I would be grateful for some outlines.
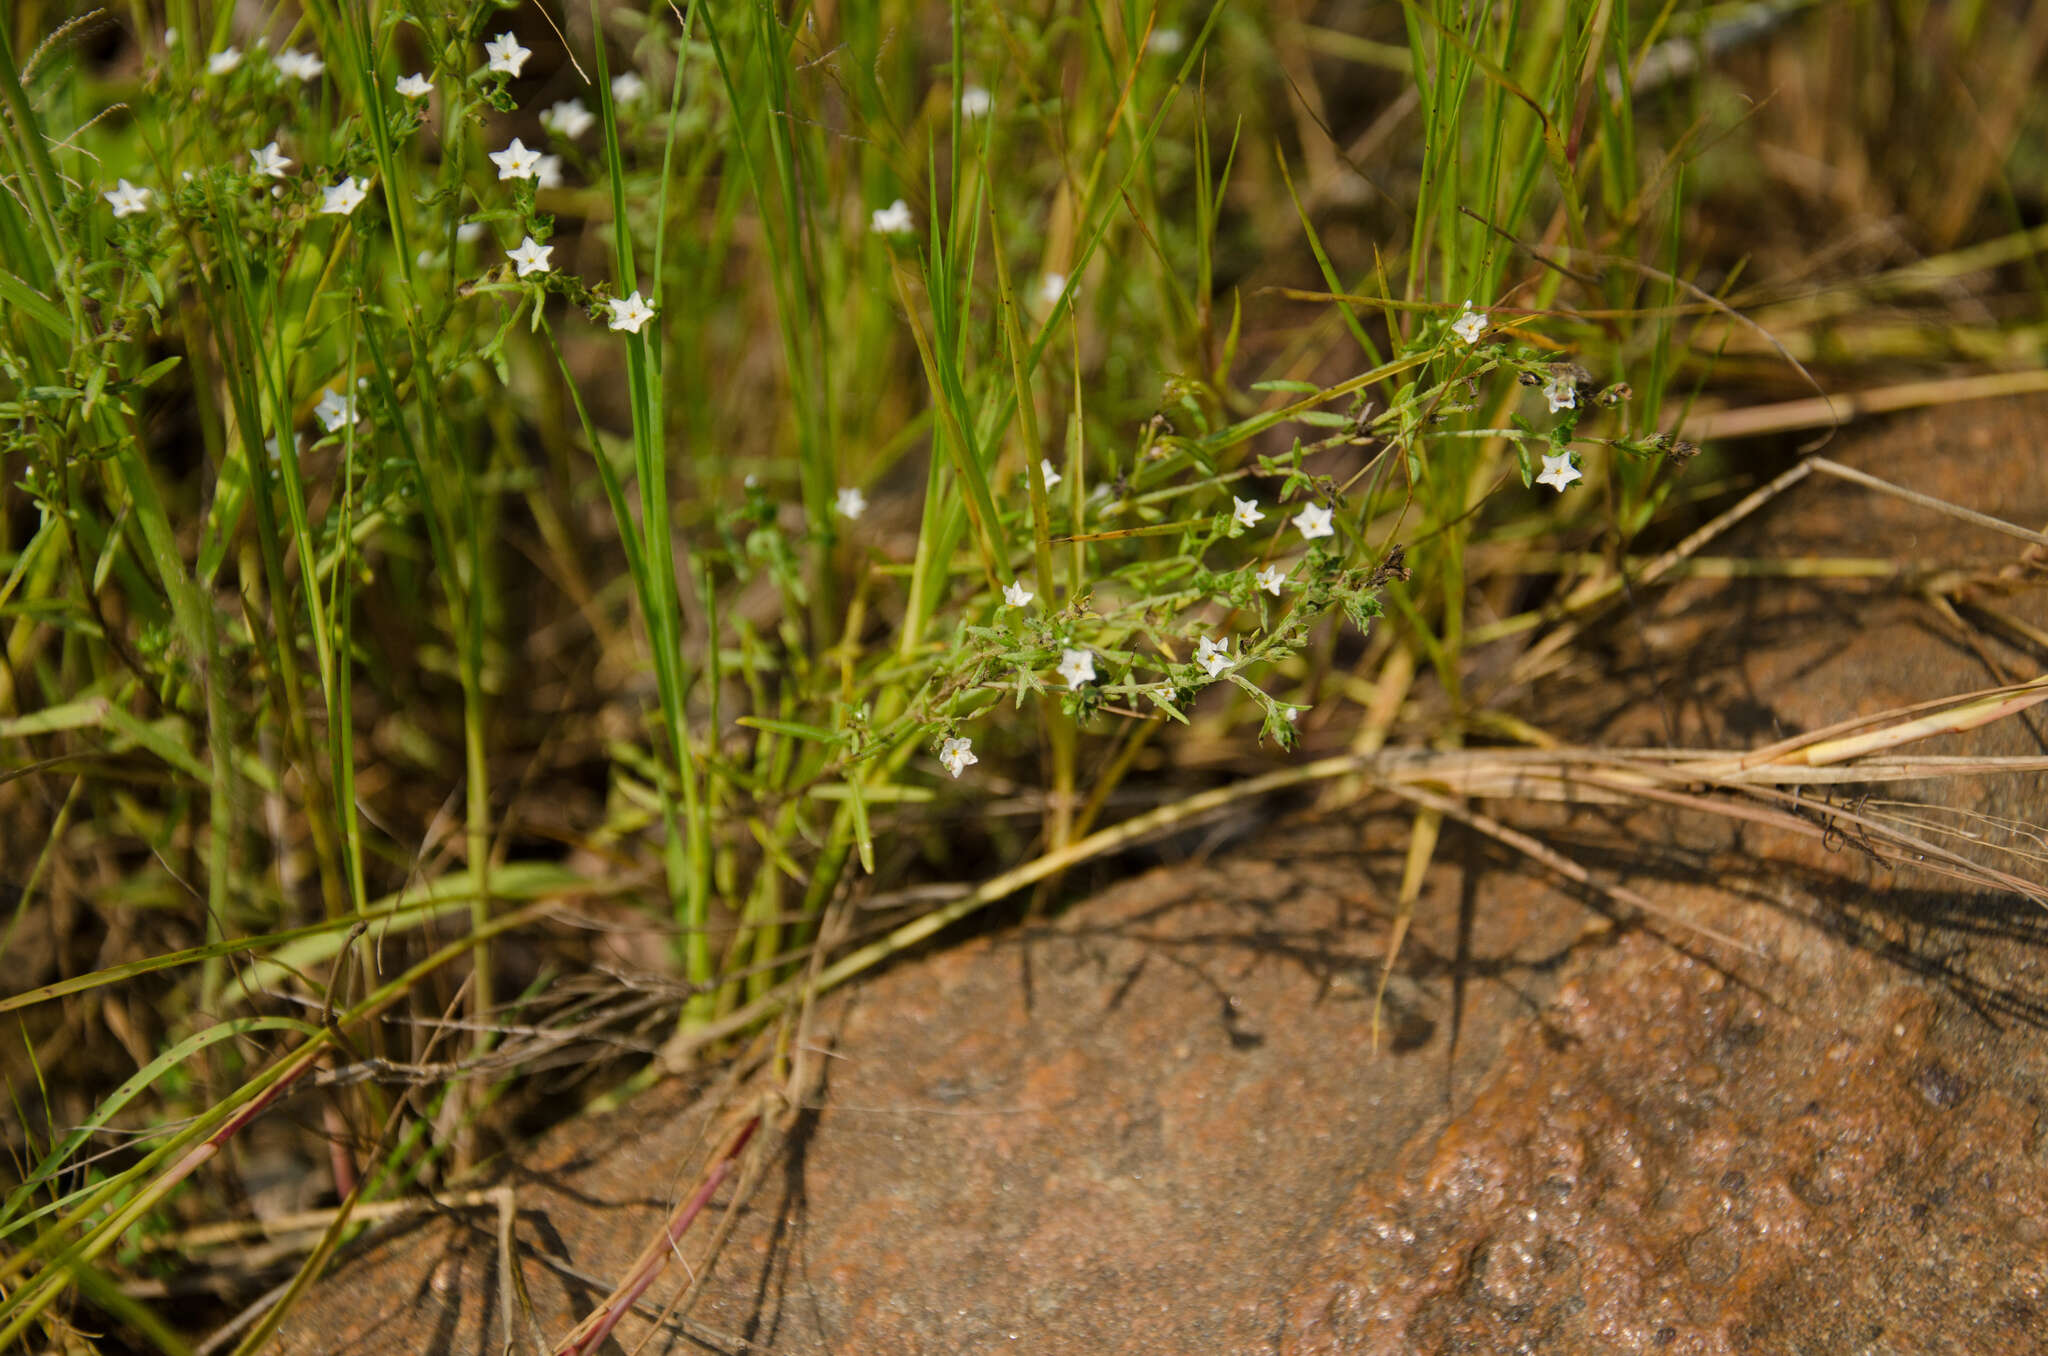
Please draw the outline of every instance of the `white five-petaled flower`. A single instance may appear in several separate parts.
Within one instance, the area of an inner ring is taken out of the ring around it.
[[[543,128],[570,140],[578,139],[596,123],[596,116],[588,110],[580,99],[573,98],[556,103],[542,113],[539,120]]]
[[[1573,465],[1569,452],[1553,455],[1543,455],[1543,471],[1535,478],[1537,483],[1551,486],[1561,493],[1572,483],[1582,478],[1582,473]]]
[[[294,48],[286,48],[275,55],[274,64],[281,74],[304,81],[310,81],[319,77],[324,71],[324,62],[317,53],[302,53]]]
[[[1233,495],[1233,522],[1240,527],[1249,528],[1255,526],[1264,517],[1255,499],[1242,499]]]
[[[553,154],[544,154],[539,156],[534,169],[534,178],[538,188],[553,189],[561,187],[563,161],[561,156]]]
[[[432,84],[419,72],[398,77],[395,83],[396,92],[407,99],[418,99],[427,96],[433,88]]]
[[[637,101],[644,95],[646,87],[642,78],[636,72],[626,71],[614,77],[611,83],[611,91],[614,101],[620,103],[629,103]]]
[[[610,301],[610,330],[638,334],[645,323],[655,315],[654,309],[636,289],[626,299]]]
[[[971,740],[965,737],[955,737],[944,740],[939,756],[940,761],[956,780],[968,766],[977,763],[979,758],[971,752]]]
[[[1309,503],[1292,521],[1305,539],[1314,539],[1334,535],[1333,512],[1329,507]]]
[[[1003,591],[1005,605],[1012,607],[1023,607],[1030,603],[1034,595],[1033,591],[1024,587],[1020,581],[1014,581],[1005,585]]]
[[[1062,474],[1054,467],[1049,458],[1041,458],[1041,470],[1045,488],[1048,492],[1064,480]]]
[[[868,505],[864,494],[858,487],[841,487],[837,492],[835,508],[838,513],[850,520],[858,520],[864,513]]]
[[[518,248],[508,251],[508,257],[517,267],[517,275],[522,278],[536,272],[548,272],[551,268],[549,257],[553,247],[540,244],[527,234]]]
[[[1563,370],[1554,370],[1542,389],[1542,393],[1547,402],[1551,414],[1573,408],[1577,405],[1576,385],[1571,374]]]
[[[122,218],[147,211],[153,197],[153,191],[149,188],[134,185],[122,177],[114,190],[106,191],[102,196],[111,204],[115,218]]]
[[[1486,331],[1487,325],[1486,317],[1473,311],[1469,300],[1464,303],[1463,311],[1450,327],[1458,338],[1468,345],[1476,344]]]
[[[1198,642],[1195,661],[1212,679],[1231,666],[1227,642],[1220,643],[1209,637],[1202,637]]]
[[[229,74],[239,67],[243,59],[243,53],[235,46],[231,46],[209,56],[207,64],[208,74],[217,76]]]
[[[1070,688],[1078,688],[1084,684],[1095,680],[1096,676],[1092,652],[1080,649],[1064,649],[1057,670],[1060,676],[1068,681]]]
[[[913,216],[905,200],[898,198],[888,208],[876,209],[871,213],[870,228],[873,233],[885,235],[909,235],[915,228]]]
[[[325,390],[313,413],[325,432],[334,433],[352,425],[356,418],[354,397],[340,394],[333,388]]]
[[[1254,577],[1257,586],[1264,589],[1274,596],[1281,596],[1285,573],[1278,564],[1269,564]]]
[[[541,157],[537,150],[526,148],[521,140],[515,137],[507,148],[500,151],[488,152],[488,156],[498,168],[498,176],[500,180],[535,178]]]
[[[367,197],[367,181],[348,176],[332,187],[323,187],[323,201],[318,210],[320,214],[350,215]]]
[[[992,94],[985,88],[977,85],[969,84],[961,91],[959,103],[962,118],[973,119],[987,115],[991,111],[993,104]]]
[[[1066,290],[1067,276],[1061,273],[1048,271],[1043,274],[1039,283],[1039,301],[1044,308],[1051,308],[1057,304]]]
[[[513,34],[507,31],[486,42],[485,49],[489,61],[487,70],[517,77],[531,54],[531,50],[521,46]]]
[[[282,155],[277,141],[273,140],[265,146],[251,150],[251,173],[257,176],[278,179],[283,177],[292,163],[290,159]]]

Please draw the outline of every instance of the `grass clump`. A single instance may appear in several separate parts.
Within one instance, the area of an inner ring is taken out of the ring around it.
[[[65,1328],[66,1295],[89,1299],[139,1345],[182,1350],[176,1330],[118,1288],[140,1238],[240,1207],[251,1150],[281,1103],[327,1121],[326,1188],[346,1206],[438,1185],[547,1094],[533,1072],[562,1051],[696,1052],[984,905],[1212,802],[1216,770],[1281,777],[1290,751],[1366,754],[1386,743],[1420,674],[1444,694],[1428,743],[1520,737],[1469,679],[1468,649],[1556,622],[1558,599],[1486,611],[1474,546],[1529,549],[1560,531],[1613,552],[1686,516],[1677,415],[1704,381],[1732,310],[1694,284],[1693,161],[1719,123],[1708,91],[1638,92],[1697,16],[1646,6],[1409,4],[1371,39],[1278,20],[1259,8],[843,6],[829,18],[755,3],[566,6],[313,3],[253,26],[237,7],[176,0],[71,19],[30,4],[0,22],[1,415],[0,748],[11,949],[52,958],[3,1003],[26,1037],[7,1068],[24,1127],[0,1221],[0,1344]],[[1315,63],[1404,130],[1390,137],[1267,75]],[[578,987],[604,932],[631,933],[659,986]],[[950,878],[983,883],[938,909],[910,901],[863,934],[847,901]],[[49,1075],[98,1023],[117,1034],[74,1079]],[[1116,821],[1124,792],[1162,800],[1188,788],[1197,799]],[[1421,808],[1411,862],[1427,862],[1441,811]],[[1598,571],[1564,601],[1619,593]],[[343,1234],[345,1208],[300,1276]]]

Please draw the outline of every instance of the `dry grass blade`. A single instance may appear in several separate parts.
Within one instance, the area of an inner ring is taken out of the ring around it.
[[[1814,469],[1981,527],[2023,540],[2038,546],[2048,546],[2048,536],[2008,522],[1896,484],[1824,457],[1814,456],[1810,461]]]
[[[1439,837],[1443,812],[1418,801],[1418,808],[1414,818],[1392,925],[1375,992],[1372,1019],[1372,1048],[1375,1053],[1379,1050],[1380,1022],[1385,997],[1402,945],[1413,922],[1415,910]]]
[[[325,1209],[289,1212],[265,1218],[224,1221],[137,1240],[137,1245],[143,1253],[187,1254],[205,1249],[240,1244],[256,1239],[289,1239],[301,1235],[315,1235],[329,1228],[340,1214],[338,1206]],[[428,1212],[441,1212],[499,1205],[501,1188],[488,1188],[457,1192],[446,1192],[359,1203],[350,1213],[357,1222],[384,1222]]]
[[[1726,440],[1811,430],[1873,415],[2048,390],[2048,371],[2023,371],[1904,383],[1823,398],[1806,398],[1763,405],[1689,413],[1683,431],[1695,441]]]
[[[1577,884],[1645,914],[1664,919],[1740,951],[1755,953],[1755,948],[1731,936],[1663,908],[1636,891],[1618,883],[1601,881],[1575,861],[1530,835],[1466,807],[1454,799],[1418,787],[1390,784],[1388,789],[1400,797],[1459,822],[1527,856]]]
[[[538,1356],[546,1350],[546,1341],[517,1259],[515,1230],[517,1209],[513,1186],[509,1185],[497,1189],[497,1254],[499,1270],[499,1299],[504,1319],[503,1356]]]
[[[1727,780],[1748,769],[1771,764],[1827,765],[1940,734],[1967,731],[2048,700],[2048,673],[2028,681],[1930,701],[1845,721],[1746,753],[1725,762],[1703,762],[1697,770],[1702,777]]]
[[[2025,897],[2048,908],[2048,888],[2005,872],[1979,865],[1927,839],[1846,805],[1815,807],[1775,788],[1748,786],[1731,788],[1748,797],[1774,802],[1779,810],[1682,791],[1639,786],[1628,788],[1631,794],[1647,799],[1772,826],[1822,840],[1826,844],[1848,841],[1885,865],[1910,865],[1971,885]],[[1852,837],[1839,826],[1845,822],[1863,831]]]

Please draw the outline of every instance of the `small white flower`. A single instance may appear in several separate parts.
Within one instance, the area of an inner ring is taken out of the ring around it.
[[[588,110],[580,99],[573,98],[556,103],[540,114],[539,120],[542,127],[567,139],[574,140],[585,134],[596,122],[596,116]]]
[[[1229,656],[1227,641],[1220,644],[1211,637],[1203,637],[1198,642],[1195,662],[1202,667],[1209,677],[1214,678],[1230,667],[1233,662]]]
[[[350,176],[331,187],[322,187],[323,200],[318,212],[322,214],[350,215],[367,197],[367,182]]]
[[[909,235],[915,230],[915,224],[911,211],[904,200],[899,198],[886,208],[874,210],[871,214],[870,228],[873,233],[885,235]]]
[[[1074,649],[1064,649],[1057,670],[1060,676],[1067,680],[1071,688],[1078,689],[1083,683],[1095,681],[1096,675],[1092,653],[1086,650]]]
[[[615,103],[629,103],[636,102],[644,96],[646,89],[645,82],[636,72],[626,71],[612,78],[611,93]]]
[[[102,196],[112,205],[114,217],[121,218],[144,212],[150,207],[154,192],[146,187],[135,186],[122,177],[117,183],[116,189],[105,192]]]
[[[274,59],[275,67],[284,75],[304,81],[314,80],[324,72],[324,60],[316,53],[302,53],[294,48],[287,48],[278,53]]]
[[[265,441],[264,448],[272,465],[281,464],[282,456],[278,437],[271,437]],[[304,444],[303,438],[294,433],[292,440],[292,445],[296,453],[303,453]]]
[[[1006,606],[1021,608],[1029,604],[1034,596],[1033,591],[1024,587],[1020,580],[1004,585],[1003,594]]]
[[[563,162],[561,156],[553,154],[542,154],[536,162],[534,172],[537,187],[545,189],[555,189],[561,187]]]
[[[421,99],[432,91],[433,85],[419,72],[398,77],[395,83],[396,92],[407,99]]]
[[[1155,54],[1168,56],[1176,54],[1182,50],[1185,45],[1185,37],[1180,29],[1173,27],[1162,27],[1154,30],[1147,41],[1147,50]]]
[[[963,118],[974,119],[987,115],[991,111],[993,104],[992,96],[988,90],[980,86],[970,84],[961,91],[959,102],[960,113]]]
[[[518,277],[525,277],[536,272],[544,273],[550,271],[549,257],[553,247],[537,243],[531,236],[527,234],[518,248],[508,252],[508,257],[516,264]]]
[[[457,228],[455,234],[458,244],[464,244],[473,243],[482,238],[484,231],[483,225],[479,222],[472,221],[460,223]]]
[[[179,32],[175,26],[166,28],[163,41],[166,49],[173,49],[177,46],[179,39]]]
[[[968,766],[977,763],[979,758],[971,752],[971,740],[965,737],[947,738],[943,743],[939,756],[940,761],[956,780]]]
[[[488,59],[488,71],[496,73],[502,73],[515,77],[519,75],[525,62],[532,55],[531,50],[521,46],[515,36],[508,31],[486,42],[485,46]]]
[[[1458,338],[1468,345],[1476,344],[1487,329],[1487,317],[1473,311],[1469,300],[1464,303],[1463,311],[1451,327]]]
[[[1313,708],[1306,707],[1288,706],[1282,712],[1284,718],[1290,725],[1298,723],[1298,718],[1303,711]]]
[[[1552,486],[1561,493],[1573,482],[1582,479],[1582,474],[1573,464],[1569,453],[1543,456],[1543,471],[1535,478],[1537,483]]]
[[[1292,521],[1305,539],[1315,539],[1334,535],[1333,512],[1330,508],[1310,503]]]
[[[209,75],[221,76],[229,74],[239,67],[243,59],[243,53],[235,46],[231,46],[209,56],[207,66]]]
[[[353,396],[344,396],[334,389],[330,388],[324,391],[313,412],[324,431],[331,434],[351,426],[356,420],[355,402]]]
[[[1264,517],[1255,499],[1242,499],[1233,495],[1234,507],[1232,517],[1235,524],[1244,528],[1252,528]]]
[[[1276,597],[1281,596],[1285,573],[1278,564],[1271,564],[1259,571],[1255,578],[1256,585]]]
[[[609,303],[611,312],[609,326],[611,330],[638,334],[645,323],[654,316],[655,312],[636,289],[630,296],[623,300],[614,300]]]
[[[1061,273],[1048,271],[1043,274],[1039,282],[1038,297],[1041,307],[1049,309],[1057,304],[1065,291],[1067,283],[1067,276]]]
[[[505,150],[487,153],[498,169],[499,180],[535,178],[541,156],[538,151],[525,147],[520,139],[515,137]]]
[[[1064,476],[1054,467],[1049,458],[1041,458],[1041,470],[1045,488],[1049,491],[1062,482]]]
[[[858,520],[864,513],[868,505],[863,492],[857,487],[842,487],[837,492],[835,507],[837,512],[850,520]]]
[[[274,140],[265,146],[251,151],[251,171],[255,176],[282,179],[293,162],[279,152],[279,142]]]
[[[1563,370],[1554,370],[1542,389],[1542,393],[1547,402],[1551,414],[1573,408],[1577,405],[1576,386],[1571,374]]]

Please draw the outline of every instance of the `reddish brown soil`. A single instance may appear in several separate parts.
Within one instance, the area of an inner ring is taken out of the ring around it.
[[[1383,805],[1273,827],[1221,860],[1156,870],[1080,904],[1051,923],[974,941],[900,966],[820,1005],[828,1080],[756,1192],[688,1313],[629,1318],[614,1350],[843,1353],[2020,1352],[2048,1350],[2048,914],[2033,904],[1874,864],[1852,843],[1793,838],[1694,814],[1489,807],[1678,917],[1741,937],[1740,951],[1672,922],[1612,924],[1603,905],[1478,835],[1448,828],[1389,997],[1386,1048],[1372,1052],[1370,996],[1400,871],[1405,820]],[[1990,685],[1986,657],[2018,678],[2039,673],[2048,655],[1956,639],[1932,608],[1886,584],[1688,583],[1652,594],[1614,628],[1600,673],[1547,682],[1523,710],[1553,729],[1625,742],[1755,743],[1910,700]],[[507,1171],[520,1208],[516,1253],[542,1336],[558,1338],[609,1289],[701,1167],[705,1111],[681,1091],[657,1091],[617,1115],[568,1126]],[[492,1222],[481,1214],[395,1230],[359,1248],[286,1325],[289,1353],[499,1352],[504,1339]],[[2018,403],[1902,420],[1838,457],[2037,528],[2048,522],[2047,404]],[[1739,540],[1745,554],[1919,555],[1939,564],[2014,561],[2020,545],[1842,485],[1812,483]],[[1925,788],[1941,805],[2044,822],[2048,779],[2032,776]],[[2032,727],[2013,720],[1944,743],[1976,752],[2042,753]],[[2048,626],[2039,574],[2031,591],[1977,599]],[[683,1281],[679,1265],[651,1293],[658,1302]],[[2002,864],[2041,880],[2041,860]]]

